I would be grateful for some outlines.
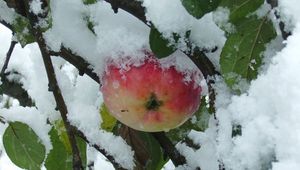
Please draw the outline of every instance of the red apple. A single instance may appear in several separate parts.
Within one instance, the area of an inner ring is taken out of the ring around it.
[[[147,52],[145,61],[137,66],[136,64],[129,64],[125,69],[113,62],[109,63],[103,76],[102,77],[102,85],[101,90],[103,94],[105,104],[112,115],[121,122],[130,127],[137,130],[150,132],[161,131],[167,131],[184,123],[187,119],[191,117],[198,108],[200,104],[201,93],[202,89],[199,83],[196,83],[194,79],[187,81],[185,75],[181,72],[176,70],[175,66],[163,67],[159,60],[155,58],[153,54]]]

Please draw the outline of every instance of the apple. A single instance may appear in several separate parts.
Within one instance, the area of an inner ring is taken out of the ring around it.
[[[105,104],[112,115],[118,120],[124,124],[134,129],[147,132],[166,131],[175,128],[184,123],[187,119],[191,117],[198,108],[200,104],[201,93],[202,89],[199,83],[196,83],[194,79],[187,81],[185,75],[181,72],[177,70],[175,66],[163,67],[159,59],[156,58],[153,53],[146,52],[145,61],[139,64],[127,64],[125,68],[121,65],[113,62],[109,62],[101,79],[102,83],[101,89]]]

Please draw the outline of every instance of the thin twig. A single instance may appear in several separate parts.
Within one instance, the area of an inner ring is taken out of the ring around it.
[[[29,96],[26,90],[23,88],[21,83],[14,81],[9,80],[7,77],[7,76],[11,74],[16,74],[14,73],[8,72],[10,73],[6,73],[3,75],[1,75],[1,79],[2,83],[0,86],[0,95],[5,94],[18,100],[20,105],[24,107],[27,106],[34,106],[34,102],[32,100]]]
[[[50,52],[51,55],[55,56],[59,56],[61,57],[76,67],[79,71],[79,75],[83,75],[84,73],[86,74],[95,81],[99,84],[100,84],[100,81],[98,76],[94,71],[93,73],[93,69],[90,68],[90,64],[85,61],[81,56],[77,55],[76,55],[66,48],[64,47],[62,47],[60,51],[61,52]]]
[[[82,131],[79,130],[75,127],[74,127],[76,131],[77,135],[89,144],[103,155],[111,162],[115,169],[120,170],[127,170],[124,168],[119,164],[115,161],[114,157],[108,154],[107,153],[107,152],[98,145],[94,144],[91,144],[91,143],[87,138]]]
[[[139,19],[139,20],[143,22],[147,25],[149,25],[149,23],[147,21],[145,14],[145,9],[142,5],[142,3],[141,1],[125,0],[105,0],[106,2],[111,4],[112,8],[116,14],[118,12],[118,8],[119,8],[125,11]]]
[[[0,74],[1,76],[5,74],[5,70],[7,69],[8,65],[9,62],[13,51],[15,46],[17,43],[16,41],[12,40],[8,51],[6,55],[6,58]]]
[[[196,65],[201,71],[206,81],[208,86],[209,96],[209,109],[210,113],[215,113],[215,92],[213,87],[214,81],[212,78],[216,75],[220,75],[221,74],[217,71],[216,71],[214,66],[210,60],[208,58],[203,51],[201,51],[197,48],[196,48],[190,53],[186,53],[189,57]]]
[[[6,27],[11,30],[13,30],[12,25],[3,20],[0,20],[0,23]]]
[[[49,91],[52,91],[57,105],[57,107],[60,112],[68,137],[72,149],[73,157],[73,169],[76,170],[80,170],[84,169],[82,165],[82,161],[80,155],[80,154],[75,137],[75,135],[73,131],[70,123],[67,118],[68,111],[63,97],[59,86],[57,81],[50,54],[48,50],[44,39],[40,30],[36,24],[37,22],[38,24],[38,17],[29,11],[29,3],[31,3],[31,0],[29,0],[26,4],[26,13],[32,27],[32,32],[35,37],[41,52],[48,79],[49,83]]]
[[[0,123],[5,124],[6,123],[3,117],[1,115],[0,117]]]

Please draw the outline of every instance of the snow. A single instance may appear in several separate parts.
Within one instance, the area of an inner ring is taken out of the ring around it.
[[[177,33],[181,35],[184,35],[186,31],[188,31],[192,26],[194,18],[189,14],[188,13],[182,5],[180,0],[164,0],[159,2],[161,3],[153,3],[153,1],[149,0],[143,0],[143,5],[146,9],[146,16],[147,20],[152,22],[155,26],[156,28],[162,32],[163,32],[165,37],[168,37],[172,36],[172,33]],[[167,8],[169,10],[166,10],[166,6]]]
[[[17,15],[14,10],[8,7],[5,1],[0,1],[0,20],[3,20],[8,23],[11,24],[15,21],[14,20],[17,16]]]
[[[43,12],[42,7],[42,2],[39,0],[33,0],[30,4],[30,11],[37,15]]]
[[[201,149],[195,150],[180,143],[175,145],[181,153],[186,156],[188,164],[177,169],[201,167],[202,170],[218,170],[219,161],[223,163],[226,169],[237,170],[249,169],[296,170],[300,168],[300,112],[300,80],[299,75],[300,67],[300,7],[296,0],[284,1],[280,0],[278,10],[283,20],[287,25],[287,30],[294,32],[287,40],[282,43],[282,38],[278,37],[267,45],[267,49],[264,53],[264,65],[259,71],[259,77],[243,88],[242,94],[238,95],[233,93],[226,85],[221,77],[216,77],[214,87],[216,91],[216,120],[211,117],[208,130],[201,132],[192,131],[189,135],[193,142],[201,145]],[[44,34],[49,50],[59,51],[62,45],[87,60],[99,75],[105,70],[105,64],[110,58],[122,62],[122,57],[131,57],[130,62],[142,62],[144,50],[149,49],[148,38],[150,29],[143,23],[120,9],[118,14],[114,14],[109,4],[103,1],[88,6],[83,4],[81,0],[50,0],[53,17],[53,27]],[[102,120],[99,111],[102,99],[98,84],[85,75],[79,77],[77,69],[59,57],[52,57],[58,81],[68,108],[68,118],[70,122],[84,132],[92,144],[98,144],[107,150],[109,154],[115,157],[116,161],[130,170],[134,165],[133,152],[123,139],[101,130],[100,125]],[[16,71],[21,74],[11,76],[10,79],[21,81],[25,89],[34,101],[36,107],[21,107],[16,100],[3,97],[0,110],[0,115],[10,121],[20,121],[29,125],[36,133],[46,147],[47,152],[52,148],[48,134],[50,127],[46,122],[52,122],[59,119],[60,115],[55,109],[56,105],[52,93],[48,91],[48,81],[39,50],[37,44],[30,44],[23,48],[17,44],[12,56],[7,71]],[[173,32],[184,36],[186,31],[191,30],[191,40],[201,48],[208,49],[218,48],[216,52],[206,53],[219,71],[219,56],[226,39],[224,33],[217,25],[230,32],[234,31],[233,26],[228,23],[228,9],[219,7],[216,12],[208,14],[198,20],[189,15],[181,4],[180,0],[164,0],[158,3],[148,0],[143,0],[142,4],[146,9],[147,20],[152,22],[163,35],[169,39]],[[166,66],[175,65],[177,70],[190,75],[197,68],[181,52],[176,51],[169,59],[160,60]],[[0,65],[2,65],[12,37],[9,31],[0,24]],[[4,1],[0,1],[0,19],[12,24],[16,15],[12,9],[8,8]],[[104,157],[93,151],[89,151],[90,159],[95,161],[96,168],[113,169],[112,164],[107,164]],[[0,168],[7,169],[16,169],[11,166],[4,153],[0,160]],[[34,0],[30,9],[35,13],[41,13],[40,0]],[[233,125],[241,125],[242,135],[232,137],[232,131]],[[265,4],[255,14],[261,15],[269,8]],[[12,104],[9,109],[3,107],[7,99]],[[175,169],[170,161],[164,169]],[[89,22],[94,25],[93,30],[86,28]],[[6,126],[0,125],[1,136]],[[179,49],[184,49],[185,44],[181,43]],[[196,82],[205,85],[201,79]],[[182,57],[174,57],[181,53]]]
[[[58,51],[62,45],[71,49],[74,53],[78,54],[88,61],[96,71],[94,71],[100,74],[104,71],[105,62],[109,57],[116,58],[121,56],[130,56],[134,58],[137,58],[141,56],[141,49],[148,47],[149,48],[148,42],[149,28],[132,16],[120,10],[118,14],[114,14],[110,5],[105,2],[100,1],[95,4],[87,6],[83,4],[81,0],[68,0],[64,1],[54,0],[50,2],[53,18],[53,27],[44,34],[48,46],[52,49],[50,50]],[[93,22],[95,34],[87,28],[88,21]],[[68,5],[68,9],[64,7]]]
[[[221,28],[225,30],[225,31],[229,33],[233,33],[235,30],[235,29],[234,25],[229,22],[229,20],[230,10],[228,8],[222,7],[218,7],[213,13],[213,19],[216,24]]]

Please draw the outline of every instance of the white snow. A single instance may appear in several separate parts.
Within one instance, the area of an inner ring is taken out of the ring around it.
[[[164,36],[168,37],[172,36],[172,33],[177,33],[181,35],[184,35],[186,31],[190,30],[192,26],[194,18],[189,14],[188,13],[182,5],[180,0],[163,0],[159,2],[161,3],[155,3],[154,4],[152,0],[143,0],[143,5],[146,9],[146,16],[147,20],[152,22],[158,30],[160,30],[163,34],[164,32]]]
[[[42,2],[39,0],[33,0],[30,4],[30,11],[31,11],[35,14],[37,15],[43,12],[42,7]]]
[[[17,16],[17,15],[14,10],[8,7],[5,1],[0,1],[0,20],[4,20],[6,22],[10,24],[13,24],[14,20]]]

